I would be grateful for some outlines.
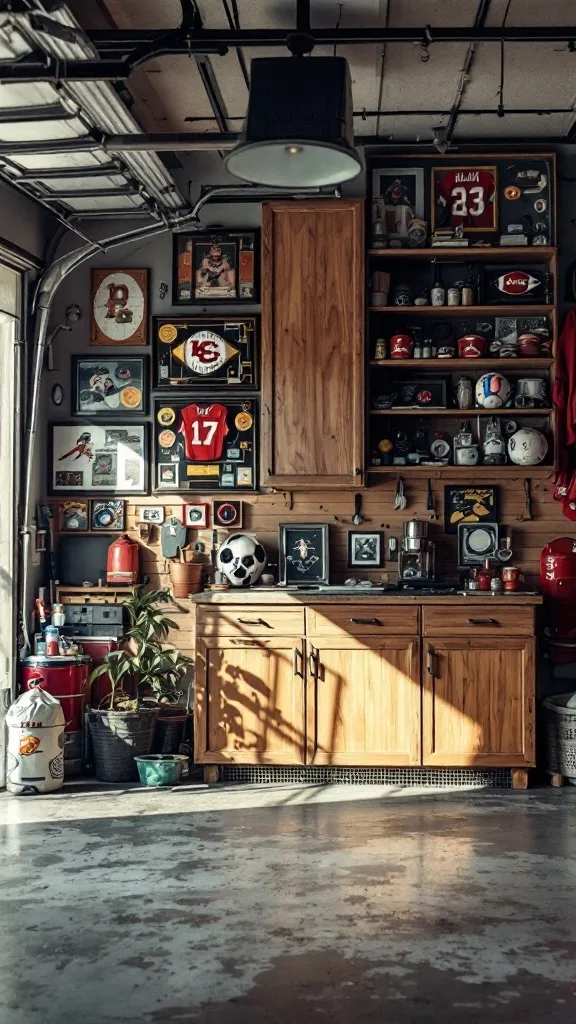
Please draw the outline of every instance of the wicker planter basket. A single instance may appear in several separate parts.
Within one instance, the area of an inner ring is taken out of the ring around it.
[[[159,712],[159,708],[141,708],[136,711],[101,711],[93,709],[88,710],[88,720],[92,742],[95,774],[100,781],[114,783],[138,780],[138,768],[135,760],[135,756],[150,754],[156,722]]]

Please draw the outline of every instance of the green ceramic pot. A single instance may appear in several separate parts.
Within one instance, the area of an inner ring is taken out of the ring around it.
[[[176,754],[153,754],[149,755],[139,756],[135,758],[141,783],[146,786],[156,787],[176,785],[180,781],[184,762],[188,759],[186,755]]]

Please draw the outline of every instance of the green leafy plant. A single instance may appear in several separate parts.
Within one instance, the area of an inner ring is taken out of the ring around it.
[[[136,710],[143,701],[153,699],[164,702],[177,701],[177,685],[193,661],[174,648],[167,646],[166,642],[170,629],[179,629],[179,625],[167,616],[161,606],[173,600],[167,590],[145,591],[144,586],[137,586],[133,595],[124,605],[131,625],[124,637],[124,646],[120,650],[111,652],[106,656],[102,665],[96,667],[91,674],[90,683],[108,673],[111,685],[111,692],[102,702],[109,710],[118,711]],[[128,682],[133,683],[137,694],[135,698],[124,690]]]

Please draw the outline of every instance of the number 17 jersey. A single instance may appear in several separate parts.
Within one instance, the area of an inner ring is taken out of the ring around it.
[[[436,178],[436,203],[445,211],[440,216],[441,225],[454,228],[461,225],[467,228],[489,229],[494,227],[495,178],[492,170],[471,167],[447,169]]]
[[[228,427],[226,422],[227,408],[220,404],[204,405],[192,404],[181,410],[180,432],[183,436],[186,459],[193,461],[214,461],[221,458],[224,439],[228,433]]]

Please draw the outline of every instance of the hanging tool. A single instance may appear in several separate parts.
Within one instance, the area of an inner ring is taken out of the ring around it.
[[[427,491],[426,510],[430,515],[430,519],[435,519],[435,514],[434,497],[432,487],[432,483],[429,477],[427,480]]]
[[[355,509],[353,517],[353,525],[358,526],[364,521],[361,513],[362,509],[363,496],[361,493],[357,493],[354,498],[355,504]]]
[[[404,493],[404,483],[403,479],[400,475],[397,480],[397,484],[394,505],[394,510],[405,510],[407,503]]]
[[[534,518],[532,509],[531,478],[525,478],[524,482],[525,502],[525,508],[521,516],[519,517],[521,521],[532,521]]]

